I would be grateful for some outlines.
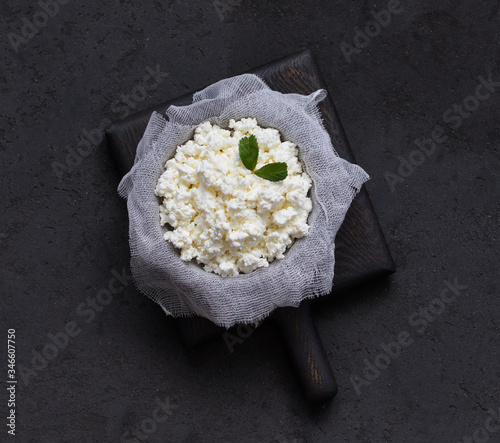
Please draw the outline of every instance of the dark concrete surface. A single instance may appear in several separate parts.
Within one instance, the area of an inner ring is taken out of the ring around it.
[[[379,32],[347,61],[340,44],[354,45],[356,27],[364,29],[373,12],[387,9],[387,1],[271,1],[229,0],[218,2],[103,1],[90,4],[67,1],[45,21],[38,2],[1,0],[0,139],[2,214],[0,224],[1,266],[2,384],[0,441],[33,442],[435,442],[500,442],[500,364],[500,304],[498,296],[499,207],[500,85],[478,88],[481,100],[472,99],[483,75],[500,82],[499,1],[401,1],[401,11]],[[114,281],[116,294],[109,298],[105,290],[116,273],[128,272],[127,212],[116,192],[119,177],[104,141],[94,148],[82,144],[86,131],[98,142],[107,122],[303,49],[312,48],[360,165],[373,176],[367,186],[399,270],[392,277],[316,307],[316,320],[341,391],[332,404],[316,410],[306,405],[281,342],[272,325],[264,324],[230,352],[222,339],[189,351],[184,348],[175,325],[155,304],[137,293],[130,281]],[[7,328],[16,330],[16,437],[7,435]],[[429,138],[438,124],[445,132],[430,155],[415,153],[415,141]],[[145,74],[158,66],[165,75],[142,96]],[[401,159],[419,164],[413,171],[401,166]],[[462,102],[475,111],[452,110]],[[409,346],[385,346],[399,338]],[[126,106],[121,95],[136,94]],[[452,282],[461,290],[442,292]],[[35,15],[39,30],[29,29]],[[79,143],[84,155],[74,155]]]

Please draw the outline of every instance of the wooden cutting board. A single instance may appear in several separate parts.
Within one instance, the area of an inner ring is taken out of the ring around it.
[[[394,272],[395,266],[367,192],[364,186],[354,200],[336,237],[335,246],[335,269],[334,286],[329,297],[381,276]],[[337,386],[326,354],[311,315],[310,304],[326,298],[303,302],[298,308],[279,308],[270,317],[278,327],[295,366],[305,394],[311,402],[323,402],[333,397],[337,391]],[[299,53],[255,69],[249,72],[259,75],[272,89],[284,93],[297,93],[307,95],[319,89],[326,89],[311,52],[306,50]],[[192,93],[184,96],[158,105],[113,124],[106,131],[111,151],[121,174],[125,175],[133,165],[137,146],[143,135],[153,110],[163,115],[170,105],[186,105],[192,103]],[[347,141],[332,100],[329,95],[320,105],[325,127],[337,152],[343,158],[355,164],[355,159]],[[221,335],[226,330],[201,317],[177,319],[185,345],[191,346]]]

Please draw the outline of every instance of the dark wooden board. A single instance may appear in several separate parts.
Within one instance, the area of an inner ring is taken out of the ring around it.
[[[356,196],[337,235],[335,243],[335,270],[334,285],[330,296],[372,279],[395,271],[395,266],[367,192],[364,186],[360,193]],[[295,365],[306,395],[312,401],[324,401],[334,396],[337,391],[336,383],[323,347],[310,313],[310,302],[305,302],[298,308],[281,308],[276,310],[271,317],[278,326]],[[321,88],[326,88],[310,50],[302,52],[250,71],[260,76],[272,89],[284,93],[309,94]],[[126,174],[133,165],[137,145],[142,137],[153,110],[164,114],[170,105],[186,105],[192,102],[192,93],[182,97],[159,105],[111,125],[106,132],[113,156],[122,175]],[[338,154],[351,162],[355,161],[332,100],[329,96],[319,105],[326,129]],[[226,330],[200,317],[177,319],[185,344],[191,346],[219,335]]]

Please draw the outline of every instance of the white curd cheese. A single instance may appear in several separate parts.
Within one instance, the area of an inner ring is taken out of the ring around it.
[[[174,228],[166,232],[164,238],[181,251],[181,259],[186,261],[195,260],[204,266],[204,270],[224,276],[237,276],[240,272],[249,273],[258,268],[268,266],[274,259],[282,259],[286,250],[295,240],[308,234],[307,219],[313,205],[307,195],[312,183],[310,177],[303,171],[298,158],[298,147],[293,143],[281,140],[279,130],[260,127],[254,118],[244,118],[239,121],[230,120],[228,131],[206,121],[195,129],[194,139],[178,147],[174,157],[166,162],[164,171],[157,183],[155,194],[163,200],[160,206],[160,223]],[[286,162],[288,174],[284,181],[272,182],[259,177],[243,165],[239,155],[239,139],[255,134],[260,148],[256,169],[273,162]]]

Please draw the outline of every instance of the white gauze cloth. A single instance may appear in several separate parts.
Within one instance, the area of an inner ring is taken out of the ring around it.
[[[153,113],[138,148],[133,167],[118,186],[119,195],[127,199],[132,272],[138,289],[159,304],[167,314],[175,317],[197,315],[204,317],[221,326],[229,327],[237,323],[256,323],[271,313],[275,308],[285,306],[298,306],[302,300],[327,294],[331,291],[334,272],[334,242],[336,234],[354,197],[369,177],[363,169],[340,158],[334,149],[329,136],[323,126],[317,104],[326,97],[326,90],[319,90],[308,96],[296,94],[284,94],[271,90],[257,75],[246,74],[220,81],[195,94],[191,105],[179,107],[171,106],[166,113],[166,119],[157,113]],[[313,207],[308,219],[310,227],[309,236],[296,240],[281,260],[276,260],[267,267],[233,277],[224,277],[204,271],[198,263],[181,261],[179,251],[162,237],[168,228],[160,226],[159,208],[160,200],[153,192],[168,159],[173,157],[178,146],[193,138],[195,127],[206,120],[227,129],[230,119],[240,120],[245,117],[254,117],[260,126],[274,128],[280,131],[283,139],[297,144],[302,165],[313,181],[311,196]]]

